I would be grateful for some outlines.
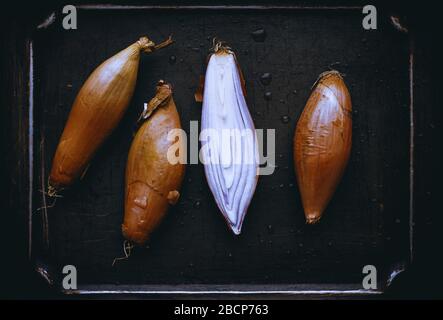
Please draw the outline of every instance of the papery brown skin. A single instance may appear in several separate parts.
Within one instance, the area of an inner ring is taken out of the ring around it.
[[[171,38],[157,46],[145,36],[107,60],[95,69],[83,85],[78,93],[73,105],[53,159],[49,180],[49,194],[54,193],[69,186],[84,173],[97,150],[116,127],[123,116],[132,98],[136,82],[141,51],[147,53],[172,43]]]
[[[294,139],[294,161],[297,180],[304,209],[305,217],[308,224],[316,223],[320,218],[333,195],[340,181],[349,159],[352,141],[352,108],[350,94],[340,74],[336,71],[330,71],[322,74],[317,81],[297,124]]]
[[[162,102],[152,113],[139,129],[133,141],[129,152],[126,171],[125,208],[124,221],[122,227],[122,231],[125,238],[133,243],[141,245],[145,244],[168,210],[169,205],[173,205],[178,201],[180,188],[185,172],[185,165],[180,163],[172,164],[167,159],[168,149],[177,142],[167,140],[168,134],[172,129],[181,129],[180,119],[173,99],[170,85],[160,82],[157,88],[157,95],[149,102],[149,107],[156,103]],[[180,140],[180,150],[185,150],[184,140]]]

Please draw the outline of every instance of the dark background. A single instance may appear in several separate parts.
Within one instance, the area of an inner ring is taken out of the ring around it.
[[[415,170],[415,253],[414,262],[408,270],[399,276],[385,297],[441,298],[439,291],[441,258],[441,232],[437,232],[441,226],[441,214],[437,204],[439,193],[438,183],[440,175],[437,165],[441,163],[441,156],[438,151],[441,127],[441,92],[438,81],[441,50],[438,45],[439,28],[435,10],[424,5],[409,5],[393,3],[389,5],[375,3],[378,9],[398,12],[415,36],[415,57],[419,72],[415,89],[417,100],[415,104],[416,111]],[[56,294],[52,291],[47,290],[46,286],[27,263],[27,233],[26,216],[20,214],[26,195],[22,194],[26,167],[20,160],[26,138],[16,134],[22,132],[18,126],[26,124],[21,121],[20,109],[16,107],[16,102],[26,104],[26,97],[17,96],[13,89],[15,84],[23,80],[19,78],[20,72],[13,72],[10,67],[21,68],[26,57],[23,48],[23,39],[29,38],[30,27],[47,15],[47,8],[51,9],[58,3],[45,3],[34,7],[23,3],[2,11],[2,70],[1,74],[2,88],[2,142],[3,154],[1,159],[3,196],[1,215],[5,228],[2,234],[4,249],[2,254],[0,296],[6,298],[50,297]],[[380,130],[387,130],[385,126],[394,125],[391,142],[395,140],[395,135],[405,132],[403,114],[397,118],[393,115],[390,123],[380,123]],[[387,187],[397,205],[401,207],[408,200],[400,198],[405,194],[401,189],[406,187],[401,181],[394,181],[395,176],[392,181],[400,191],[391,190]],[[46,59],[57,59],[57,52],[52,51],[53,47],[46,47],[42,41],[38,50],[47,53]],[[60,128],[48,129],[47,136],[56,141],[63,124],[57,123]],[[59,108],[58,112],[63,115],[69,110],[69,105]],[[400,169],[405,165],[405,158],[398,157],[398,165]],[[393,72],[392,76],[399,81],[398,85],[402,85],[400,75]],[[389,76],[390,69],[386,66],[382,78]],[[337,4],[360,4],[360,2],[337,2]],[[110,54],[97,53],[99,60]],[[297,116],[296,112],[291,117],[291,122],[295,123]],[[262,201],[266,201],[265,193],[270,190],[263,190]],[[191,198],[190,207],[196,201],[191,194]],[[57,239],[64,238],[61,229]],[[228,230],[222,229],[220,236],[224,235]],[[150,83],[150,79],[144,79],[146,86]],[[397,62],[400,67],[402,62],[400,57]],[[246,63],[244,68],[254,68]],[[126,122],[131,124],[131,114]],[[402,146],[401,137],[397,148]],[[143,102],[143,93],[138,99]],[[256,122],[260,122],[261,117],[257,116]],[[390,52],[386,52],[388,62],[389,58]],[[251,212],[246,218],[253,218]],[[314,69],[313,74],[321,72]],[[388,149],[385,156],[390,157]],[[310,80],[306,74],[306,83]],[[301,5],[307,2],[296,2]],[[216,216],[211,220],[218,221]],[[190,116],[195,120],[199,117]],[[266,238],[266,223],[264,233]],[[277,115],[275,121],[279,120]]]

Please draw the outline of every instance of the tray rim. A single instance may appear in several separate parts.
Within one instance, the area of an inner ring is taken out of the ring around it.
[[[45,281],[49,286],[66,296],[85,296],[89,295],[98,296],[133,295],[170,297],[194,297],[212,295],[226,297],[254,296],[267,297],[275,296],[337,298],[356,297],[366,298],[376,296],[384,295],[396,278],[410,266],[414,257],[414,160],[415,120],[414,97],[414,35],[408,32],[407,28],[401,24],[396,16],[392,15],[388,17],[396,30],[407,34],[409,45],[408,51],[409,57],[408,63],[409,87],[409,183],[409,248],[407,261],[402,261],[391,267],[386,278],[378,284],[376,290],[362,289],[360,284],[335,284],[331,290],[331,285],[322,283],[308,284],[299,283],[288,285],[294,288],[259,290],[259,288],[271,286],[275,288],[289,286],[281,284],[246,285],[242,284],[226,285],[208,284],[146,285],[79,285],[80,289],[68,290],[57,288],[48,270],[37,263],[33,257],[32,250],[34,207],[34,173],[35,150],[34,131],[34,64],[33,37],[27,39],[28,69],[28,127],[28,206],[28,258],[35,270]],[[329,6],[325,5],[317,6],[295,5],[128,5],[106,4],[83,4],[75,5],[76,9],[94,11],[121,10],[222,10],[243,10],[247,11],[284,10],[304,11],[309,10],[319,11],[328,10],[362,10],[363,6]],[[46,19],[35,27],[34,31],[39,32],[51,26],[56,21],[56,13],[54,9]],[[312,290],[304,289],[306,287],[317,288]],[[45,196],[42,192],[42,198],[45,202]],[[361,289],[356,289],[357,285]],[[104,289],[94,289],[100,287]]]

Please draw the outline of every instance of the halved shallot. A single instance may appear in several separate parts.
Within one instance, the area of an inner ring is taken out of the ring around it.
[[[202,147],[200,155],[203,162],[207,181],[219,208],[234,234],[240,234],[243,221],[249,205],[254,194],[258,178],[258,147],[254,124],[247,106],[242,84],[242,76],[234,53],[220,42],[214,45],[214,53],[210,56],[206,72],[203,95],[203,105],[201,125],[202,129],[200,136]]]

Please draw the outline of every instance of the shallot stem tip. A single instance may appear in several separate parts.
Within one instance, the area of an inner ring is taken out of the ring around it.
[[[153,49],[153,50],[157,50],[168,46],[172,44],[175,41],[172,38],[172,33],[167,39],[159,44],[155,45]]]
[[[214,53],[231,53],[231,47],[229,47],[225,41],[219,40],[215,37],[213,39],[213,45],[211,49]]]
[[[319,82],[326,78],[327,77],[334,75],[338,76],[341,79],[343,79],[343,74],[336,70],[332,69],[324,72],[319,75],[317,79],[314,83],[311,88],[311,90],[315,88]]]

